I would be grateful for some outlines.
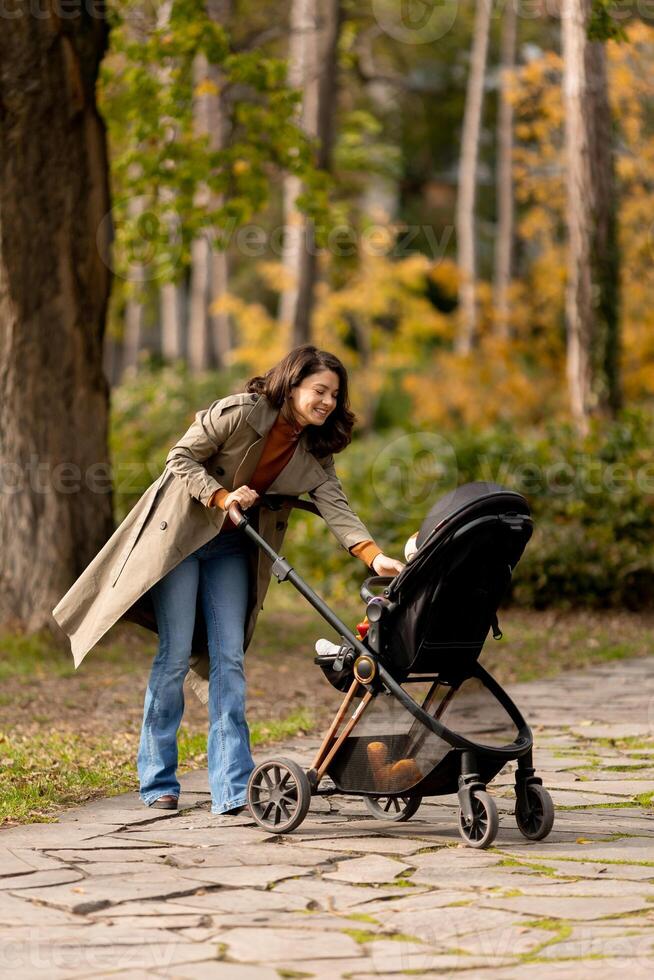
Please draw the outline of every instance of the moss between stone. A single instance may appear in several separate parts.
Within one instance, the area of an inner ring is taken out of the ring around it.
[[[344,929],[343,932],[359,944],[363,944],[382,941],[410,942],[423,944],[423,940],[410,934],[381,932],[375,933],[370,931],[353,929]]]
[[[515,867],[527,869],[548,877],[557,878],[562,877],[555,872],[557,871],[549,866],[527,861],[520,861],[514,858],[506,858],[499,862],[498,867]]]
[[[346,918],[351,920],[363,922],[381,927],[381,923],[374,917],[370,915],[363,913],[348,913]]]
[[[539,955],[544,949],[558,944],[569,938],[572,933],[572,926],[568,921],[549,918],[544,918],[539,920],[532,920],[524,924],[534,929],[538,929],[550,931],[554,933],[552,938],[544,940],[530,951],[519,955],[519,960],[525,963],[534,961],[539,959]]]

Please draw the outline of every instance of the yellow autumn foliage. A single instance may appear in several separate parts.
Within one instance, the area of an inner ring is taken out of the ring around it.
[[[333,275],[330,255],[320,257],[322,279],[317,289],[313,323],[313,342],[340,355],[352,375],[352,406],[365,424],[371,424],[378,401],[390,384],[410,398],[414,423],[442,427],[457,425],[485,426],[504,421],[513,425],[532,424],[567,415],[564,306],[566,279],[565,209],[566,205],[564,120],[561,57],[549,51],[512,72],[509,91],[515,114],[514,178],[517,250],[521,256],[520,275],[510,286],[509,341],[498,338],[491,283],[478,282],[479,343],[472,355],[464,357],[453,352],[459,272],[451,259],[432,260],[421,253],[398,259],[391,256],[394,227],[379,228],[375,242],[361,248],[358,263],[343,282],[343,268]],[[616,172],[619,191],[618,215],[621,268],[621,370],[626,403],[633,404],[654,398],[654,185],[654,131],[651,118],[651,94],[654,89],[654,30],[642,22],[629,25],[627,43],[607,42],[611,104],[616,130]],[[291,334],[257,304],[249,304],[225,297],[237,325],[239,344],[232,357],[250,372],[261,371],[287,350]],[[268,288],[280,292],[292,285],[281,263],[261,262],[256,269]],[[437,304],[453,312],[442,312],[429,296],[435,293],[444,301]]]

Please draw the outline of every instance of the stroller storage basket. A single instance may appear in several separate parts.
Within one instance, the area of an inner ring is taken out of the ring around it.
[[[424,790],[424,784],[452,751],[456,751],[448,740],[426,728],[420,719],[414,718],[394,697],[380,693],[371,702],[352,734],[346,739],[330,764],[328,774],[340,791],[376,795],[405,794]],[[432,716],[446,726],[448,733],[482,745],[491,752],[498,748],[510,751],[519,735],[519,726],[510,714],[478,677],[468,677],[456,687],[440,679],[424,680],[416,675],[405,688],[407,694]],[[456,782],[445,792],[457,792]],[[449,772],[449,761],[440,771]],[[502,759],[496,771],[504,764]]]

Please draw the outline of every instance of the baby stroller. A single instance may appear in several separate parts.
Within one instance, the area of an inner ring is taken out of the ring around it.
[[[554,824],[553,803],[532,765],[533,734],[513,701],[477,660],[489,631],[499,640],[497,608],[532,532],[532,518],[525,498],[496,484],[477,482],[461,486],[435,503],[420,526],[416,553],[395,578],[371,576],[360,586],[370,628],[363,640],[353,633],[257,532],[235,504],[229,515],[273,561],[272,572],[280,582],[289,580],[341,636],[337,652],[314,658],[329,680],[345,697],[308,771],[288,758],[272,758],[258,765],[248,781],[248,803],[256,823],[269,832],[282,835],[296,829],[306,817],[312,797],[336,793],[363,797],[370,814],[383,820],[405,821],[416,813],[424,797],[458,794],[460,836],[474,848],[488,847],[498,834],[498,809],[485,787],[509,761],[517,760],[515,818],[520,832],[531,841],[545,838]],[[317,512],[313,504],[290,497],[294,506]],[[274,509],[280,503],[270,496],[260,502]]]

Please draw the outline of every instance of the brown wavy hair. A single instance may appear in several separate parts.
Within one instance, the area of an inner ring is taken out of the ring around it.
[[[306,425],[309,450],[318,458],[342,451],[352,440],[352,430],[357,417],[349,408],[348,378],[346,369],[338,357],[329,352],[320,350],[309,343],[295,348],[262,376],[255,376],[248,381],[245,390],[265,396],[274,407],[281,409],[291,390],[312,374],[325,370],[333,371],[339,377],[339,387],[336,406],[322,425]]]

